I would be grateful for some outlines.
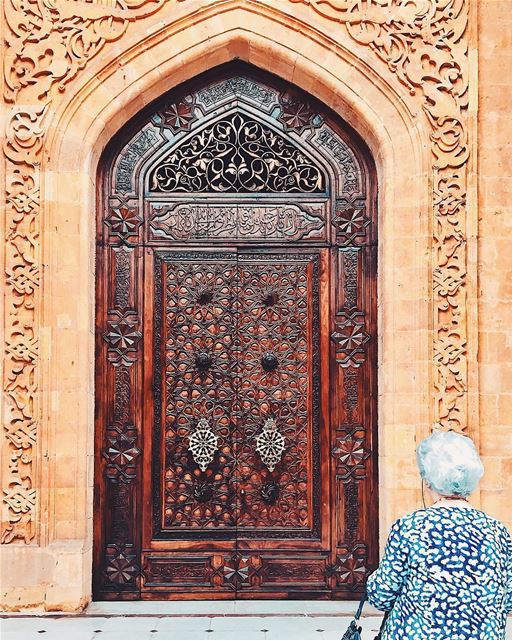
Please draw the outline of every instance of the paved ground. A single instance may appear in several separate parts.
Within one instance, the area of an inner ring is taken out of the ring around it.
[[[76,616],[13,616],[0,619],[0,640],[206,640],[339,640],[350,622],[353,605],[349,603],[311,602],[188,602],[178,603],[94,603],[84,615]],[[381,621],[369,606],[363,622],[363,639],[373,640]],[[510,623],[507,638],[512,640],[512,623]]]

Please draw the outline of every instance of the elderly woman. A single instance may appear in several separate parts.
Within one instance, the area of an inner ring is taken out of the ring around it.
[[[369,602],[379,609],[390,612],[382,634],[382,640],[502,640],[505,636],[506,614],[512,610],[512,540],[504,524],[468,504],[467,498],[476,487],[483,473],[483,468],[473,442],[468,438],[453,432],[436,432],[419,444],[417,458],[421,477],[426,482],[433,499],[432,506],[419,510],[396,521],[392,528],[380,567],[368,578],[367,591]]]

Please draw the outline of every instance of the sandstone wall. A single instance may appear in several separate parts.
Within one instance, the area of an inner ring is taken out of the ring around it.
[[[72,31],[55,29],[42,38],[53,56],[39,57],[38,44],[20,42],[27,31],[37,33],[44,21],[21,14],[13,0],[6,0],[7,69],[5,89],[7,206],[5,310],[6,314],[2,462],[5,497],[2,519],[0,601],[5,609],[78,609],[90,599],[93,506],[94,224],[96,166],[104,145],[128,118],[172,86],[217,64],[238,57],[277,74],[317,96],[346,119],[367,140],[377,163],[380,184],[379,327],[380,526],[383,542],[391,520],[419,505],[420,489],[414,462],[414,444],[434,427],[465,429],[479,442],[487,471],[477,503],[512,527],[512,208],[512,171],[509,68],[512,57],[510,0],[452,0],[415,21],[413,4],[397,12],[395,22],[384,20],[376,3],[356,2],[370,12],[350,20],[340,3],[228,0],[222,3],[157,1],[145,17],[146,1],[132,2],[107,21],[100,17],[112,3],[73,3],[57,0],[60,21],[85,38],[94,55],[84,56],[80,38],[59,43]],[[10,56],[18,48],[48,68],[36,77],[32,68]]]
[[[479,69],[478,158],[479,220],[478,263],[479,285],[479,364],[481,452],[485,461],[486,472],[482,485],[482,505],[485,510],[506,522],[512,531],[512,251],[512,122],[510,116],[512,100],[512,83],[508,71],[512,64],[512,4],[505,0],[483,0],[479,3],[478,38]]]

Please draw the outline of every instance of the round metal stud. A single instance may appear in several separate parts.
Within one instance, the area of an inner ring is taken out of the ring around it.
[[[195,499],[200,503],[205,503],[211,500],[213,496],[213,490],[210,484],[203,483],[197,483],[193,489],[193,494]]]
[[[278,296],[277,292],[273,291],[267,291],[264,295],[263,299],[262,300],[263,304],[267,307],[270,307],[274,305],[278,302]]]
[[[211,367],[212,363],[212,359],[209,353],[205,352],[200,352],[196,354],[195,361],[196,367],[201,371],[206,371]]]
[[[213,291],[205,288],[200,290],[197,297],[197,301],[198,303],[203,305],[211,303],[213,300]]]
[[[273,352],[267,352],[262,356],[261,361],[262,366],[265,371],[269,372],[273,371],[278,367],[279,363],[278,359]]]
[[[280,489],[278,484],[274,482],[270,482],[262,485],[260,493],[264,502],[269,505],[272,505],[276,503],[279,497]]]

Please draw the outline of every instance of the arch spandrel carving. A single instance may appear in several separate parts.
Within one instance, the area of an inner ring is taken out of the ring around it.
[[[468,261],[466,228],[469,154],[469,73],[468,42],[469,0],[452,0],[419,2],[402,0],[375,0],[325,2],[321,0],[289,0],[294,3],[306,4],[326,19],[343,24],[351,38],[360,44],[371,48],[396,76],[409,93],[417,96],[431,128],[433,233],[433,265],[432,288],[434,299],[433,377],[435,410],[434,428],[464,430],[468,427],[468,340],[466,303],[468,283],[467,266]]]
[[[168,3],[161,1],[116,2],[115,8],[99,2],[87,3],[64,0],[26,5],[14,0],[3,3],[6,16],[5,101],[13,106],[7,117],[5,146],[7,222],[5,367],[4,382],[5,419],[3,444],[13,462],[4,469],[4,492],[3,543],[15,540],[30,542],[35,537],[36,487],[34,466],[38,439],[39,358],[38,291],[41,274],[39,252],[40,168],[46,133],[51,119],[52,105],[67,99],[69,84],[108,43],[122,37],[129,23],[159,10]],[[444,428],[465,428],[467,421],[467,384],[468,350],[466,325],[467,269],[466,243],[468,142],[468,0],[414,3],[397,0],[327,3],[312,0],[308,2],[329,27],[339,23],[352,39],[374,51],[411,94],[415,93],[432,128],[432,200],[434,216],[432,289],[435,295],[433,326],[435,425]],[[87,47],[76,47],[76,42],[87,42]],[[49,55],[37,55],[43,47]],[[307,0],[290,0],[297,5]]]

